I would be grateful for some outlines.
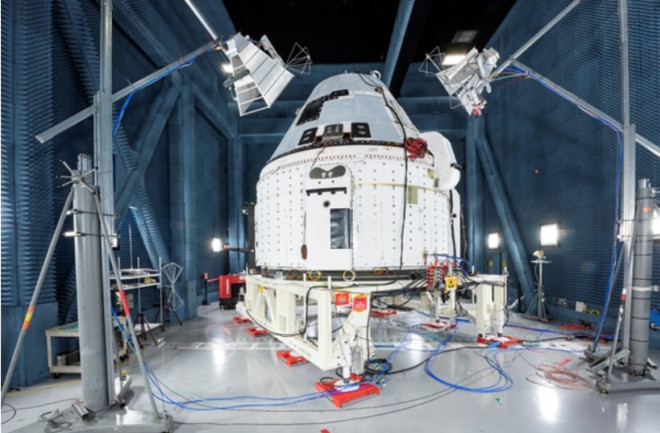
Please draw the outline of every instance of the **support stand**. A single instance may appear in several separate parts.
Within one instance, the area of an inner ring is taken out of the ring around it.
[[[547,324],[550,320],[547,310],[545,299],[543,279],[543,266],[552,262],[547,261],[543,251],[537,251],[533,254],[538,258],[530,262],[538,266],[539,274],[537,285],[537,292],[536,296],[537,304],[537,311],[535,316],[531,315],[526,315],[523,317],[540,321]]]
[[[648,359],[650,316],[650,305],[652,289],[653,242],[652,221],[653,210],[658,205],[654,199],[655,191],[646,178],[639,181],[637,193],[637,206],[633,229],[634,241],[631,250],[631,255],[628,259],[627,270],[632,276],[632,283],[630,299],[627,298],[628,288],[623,288],[612,351],[591,364],[591,372],[600,374],[596,383],[597,387],[604,393],[637,390],[660,390],[660,379],[652,373]],[[630,310],[630,326],[623,326],[622,341],[630,341],[629,349],[624,346],[618,349],[618,336],[624,317],[624,304],[626,309]],[[606,367],[607,371],[603,374]]]
[[[142,341],[146,341],[146,337],[147,331],[151,337],[156,347],[158,345],[158,341],[153,333],[152,329],[148,321],[145,317],[145,313],[139,312],[137,318],[140,326],[140,330],[142,337]],[[140,349],[144,347],[142,343],[138,343],[140,344]]]
[[[161,325],[165,331],[166,314],[168,310],[174,315],[179,325],[182,326],[183,324],[176,310],[176,304],[179,303],[184,306],[184,302],[176,290],[176,284],[182,272],[183,267],[175,262],[171,262],[161,268],[161,273],[162,277],[166,282],[162,284],[165,289],[166,295],[161,300],[160,310],[161,318]]]
[[[104,338],[103,326],[92,319],[103,317],[103,311],[111,307],[103,296],[88,301],[85,296],[102,292],[100,265],[101,248],[105,247],[112,264],[122,298],[125,297],[118,266],[114,256],[99,197],[99,189],[94,184],[90,158],[85,155],[79,155],[78,170],[71,170],[72,191],[68,197],[51,244],[53,250],[59,237],[68,208],[73,198],[75,221],[76,239],[81,241],[76,243],[76,267],[81,273],[77,278],[78,297],[88,304],[78,302],[81,345],[89,349],[81,354],[83,402],[77,401],[69,408],[59,412],[56,418],[57,425],[67,424],[66,432],[133,432],[156,433],[172,430],[172,416],[158,412],[139,347],[134,347],[144,381],[145,390],[150,400],[152,413],[124,409],[129,395],[131,379],[128,375],[106,380],[105,356],[101,352],[112,350],[113,341]],[[37,422],[15,431],[28,433],[45,430],[43,422]],[[127,327],[133,341],[137,341],[133,323],[127,310]],[[52,254],[47,254],[42,270],[47,270]],[[108,388],[114,396],[113,402],[106,399]],[[5,379],[5,384],[9,384],[12,378],[10,373]],[[87,258],[86,267],[80,263],[83,257]],[[40,291],[35,289],[35,303]],[[81,284],[91,284],[95,281],[94,286],[86,286]],[[88,311],[80,311],[84,306]],[[83,335],[83,330],[87,331],[87,336]]]

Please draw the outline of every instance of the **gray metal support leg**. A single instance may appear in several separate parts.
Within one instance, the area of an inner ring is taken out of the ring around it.
[[[638,195],[637,199],[639,212],[635,241],[631,309],[630,346],[629,370],[636,375],[644,375],[648,370],[647,365],[649,342],[649,324],[652,288],[653,235],[652,230],[653,209],[655,208],[654,192],[647,179],[641,179],[639,183]]]
[[[82,183],[78,182],[73,185],[74,195],[74,229],[77,234],[75,241],[76,279],[79,329],[83,403],[89,410],[98,411],[109,406],[108,387],[112,382],[106,381],[106,364],[107,354],[104,312],[110,307],[104,304],[103,289],[101,234],[92,191],[88,190]],[[93,169],[90,156],[80,155],[78,161],[78,171],[74,173],[78,176]],[[90,173],[82,179],[89,185],[94,185],[94,176]]]

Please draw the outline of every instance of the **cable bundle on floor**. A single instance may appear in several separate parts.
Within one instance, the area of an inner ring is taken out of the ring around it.
[[[530,382],[539,385],[568,390],[585,390],[591,387],[589,380],[570,370],[565,367],[565,362],[555,363],[543,362],[533,367],[535,370],[535,375],[531,375],[525,378]]]

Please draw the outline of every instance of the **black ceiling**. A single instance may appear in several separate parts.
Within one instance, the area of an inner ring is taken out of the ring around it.
[[[224,3],[237,30],[256,39],[266,34],[282,57],[286,58],[295,41],[308,48],[315,64],[380,62],[385,60],[399,4],[397,0],[226,0]],[[422,20],[412,19],[408,29],[424,27],[412,54],[412,61],[423,61],[425,52],[430,52],[435,46],[440,46],[443,52],[470,47],[453,45],[451,41],[457,30],[479,30],[475,40],[470,45],[482,49],[516,0],[435,0],[426,10]]]

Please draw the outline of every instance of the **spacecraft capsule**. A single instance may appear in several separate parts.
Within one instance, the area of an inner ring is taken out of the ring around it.
[[[316,86],[260,175],[255,210],[256,264],[269,270],[338,271],[370,272],[421,269],[425,267],[428,253],[459,255],[460,197],[454,189],[460,176],[450,141],[437,132],[420,133],[383,83],[374,75],[347,73],[328,78]],[[427,146],[406,149],[406,142],[420,137]]]

